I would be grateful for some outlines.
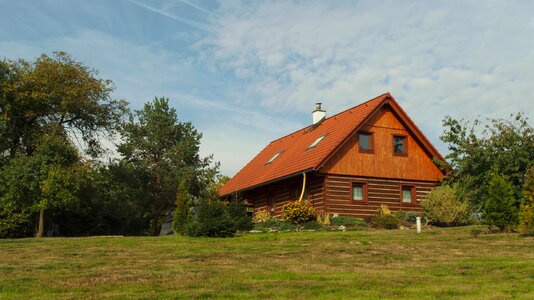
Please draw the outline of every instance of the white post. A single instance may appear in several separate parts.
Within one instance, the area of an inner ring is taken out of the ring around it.
[[[416,217],[416,225],[418,235],[420,232],[421,234],[421,219],[420,217]]]

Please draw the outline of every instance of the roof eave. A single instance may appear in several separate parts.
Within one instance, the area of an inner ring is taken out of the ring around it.
[[[270,184],[297,176],[304,173],[308,173],[317,170],[314,168],[310,168],[303,170],[292,173],[288,175],[277,178],[267,181],[251,186],[242,189],[229,192],[224,194],[220,194],[219,196],[222,197],[237,193],[241,193],[247,191]]]

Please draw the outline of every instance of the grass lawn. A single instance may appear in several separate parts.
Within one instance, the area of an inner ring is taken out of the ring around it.
[[[482,299],[504,299],[511,298],[534,299],[534,239],[521,237],[515,234],[482,234],[477,238],[470,235],[472,227],[442,229],[428,229],[418,236],[412,231],[365,230],[361,231],[246,234],[227,239],[189,238],[177,236],[157,237],[123,237],[57,238],[0,240],[0,299],[129,298],[141,299],[154,298],[286,298],[306,299],[355,298],[376,299],[380,298],[443,299],[471,298]]]

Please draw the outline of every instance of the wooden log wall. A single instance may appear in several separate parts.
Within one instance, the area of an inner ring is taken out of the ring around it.
[[[347,216],[363,218],[376,214],[382,204],[387,204],[391,211],[395,211],[399,210],[406,211],[417,211],[421,210],[420,205],[421,200],[425,198],[432,188],[438,185],[440,182],[432,181],[417,181],[394,179],[384,179],[328,174],[325,178],[325,199],[326,197],[325,209],[332,215]],[[367,202],[357,202],[352,200],[352,182],[362,182],[367,184]],[[401,185],[411,186],[415,187],[416,201],[416,205],[405,204],[401,202]]]
[[[302,176],[297,176],[292,178],[291,178],[260,187],[246,193],[245,194],[248,201],[253,203],[254,209],[254,213],[263,210],[270,212],[273,217],[282,218],[282,206],[291,201],[298,200],[302,187]],[[324,191],[323,187],[324,181],[324,176],[318,175],[310,172],[307,176],[307,191],[308,199],[317,210],[324,211]],[[273,197],[274,210],[270,209],[268,201],[269,196]]]

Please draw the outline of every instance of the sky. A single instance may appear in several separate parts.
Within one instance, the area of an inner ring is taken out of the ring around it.
[[[64,51],[98,71],[98,77],[112,80],[116,87],[112,98],[127,100],[133,109],[140,109],[144,103],[156,97],[168,97],[180,120],[189,121],[203,134],[201,153],[204,157],[212,153],[221,164],[221,173],[232,176],[271,141],[310,124],[314,102],[322,102],[329,116],[389,91],[441,153],[447,154],[447,146],[438,139],[443,132],[442,121],[445,116],[470,120],[474,118],[507,118],[511,113],[522,112],[532,120],[534,116],[534,1],[258,1],[166,0],[52,0],[26,1],[0,0],[0,59],[18,59],[35,60],[40,54]]]

